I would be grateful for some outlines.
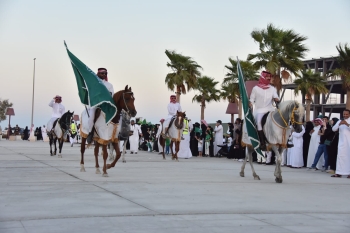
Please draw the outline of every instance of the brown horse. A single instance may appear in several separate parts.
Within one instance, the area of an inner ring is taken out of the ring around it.
[[[177,162],[178,160],[177,153],[178,153],[182,136],[183,131],[185,127],[184,120],[185,116],[185,112],[181,112],[177,111],[176,117],[171,125],[168,129],[168,134],[171,141],[170,146],[171,151],[172,155],[172,160],[176,159]],[[164,152],[165,144],[165,138],[167,137],[159,136],[159,141],[163,149],[162,155],[164,160],[166,159],[165,156]],[[174,155],[173,148],[173,144],[175,141],[175,153]],[[163,123],[164,121],[161,122],[162,126],[162,130],[163,128]]]
[[[108,125],[105,122],[105,116],[103,112],[99,109],[96,110],[94,123],[94,129],[95,133],[93,138],[95,142],[95,146],[94,150],[95,160],[96,174],[100,174],[98,159],[98,154],[100,145],[102,145],[103,157],[104,161],[103,172],[103,176],[108,177],[107,169],[114,167],[117,162],[121,156],[118,143],[118,135],[120,131],[121,125],[119,122],[122,109],[127,112],[132,117],[136,116],[137,112],[134,105],[135,98],[134,98],[132,90],[127,85],[124,90],[119,91],[113,95],[113,99],[116,105],[117,109],[116,115]],[[81,117],[82,120],[80,130],[82,139],[81,146],[81,172],[85,172],[84,163],[84,156],[86,139],[88,135],[85,124],[87,124],[88,120],[86,112],[84,111]],[[105,164],[108,156],[107,149],[107,145],[111,142],[116,152],[116,156],[111,164]]]

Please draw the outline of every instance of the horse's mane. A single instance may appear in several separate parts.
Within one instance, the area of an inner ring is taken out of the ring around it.
[[[66,120],[66,115],[71,114],[73,114],[68,111],[66,112],[60,117],[59,122],[63,122],[61,121]]]
[[[279,109],[282,111],[288,111],[288,112],[292,111],[295,106],[296,108],[296,110],[299,116],[303,116],[304,112],[304,108],[302,104],[295,100],[289,100],[287,101],[281,102],[279,105]]]

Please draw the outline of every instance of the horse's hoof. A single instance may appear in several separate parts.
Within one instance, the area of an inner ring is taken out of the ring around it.
[[[282,181],[282,178],[278,178],[276,177],[275,179],[276,183],[282,183],[283,179]]]
[[[62,155],[60,154],[59,153],[58,158],[62,158]]]
[[[108,177],[108,174],[107,173],[103,173],[102,176],[103,177]]]
[[[101,174],[100,169],[98,168],[96,168],[96,170],[95,174]]]
[[[53,155],[56,155],[56,152],[54,152]]]
[[[260,177],[259,176],[255,176],[254,179],[255,180],[260,180]]]
[[[244,177],[244,173],[242,172],[240,172],[240,176],[243,177]]]
[[[80,172],[85,172],[85,169],[83,164],[81,164],[81,167]]]

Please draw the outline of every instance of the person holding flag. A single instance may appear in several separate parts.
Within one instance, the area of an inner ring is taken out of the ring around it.
[[[276,88],[270,85],[271,78],[272,74],[266,71],[262,71],[260,77],[258,85],[253,88],[250,97],[249,107],[251,108],[255,105],[254,113],[254,117],[256,121],[260,143],[261,150],[266,151],[266,144],[262,126],[261,121],[264,115],[268,112],[274,110],[273,104],[272,106],[273,101],[278,102],[280,101]]]
[[[108,73],[106,68],[98,68],[97,76],[101,79],[102,82],[105,86],[111,95],[112,97],[114,93],[114,89],[112,84],[108,82],[108,78],[107,75]],[[88,123],[89,131],[90,132],[87,138],[87,140],[88,144],[92,142],[93,134],[93,128],[95,115],[96,109],[98,107],[91,107],[89,110],[89,119]]]

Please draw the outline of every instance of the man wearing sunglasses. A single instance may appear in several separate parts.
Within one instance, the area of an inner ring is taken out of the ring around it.
[[[112,84],[108,82],[108,76],[107,78],[108,73],[106,68],[98,68],[97,76],[101,79],[103,84],[104,84],[111,95],[112,97],[114,93],[114,89]],[[87,138],[87,142],[89,145],[92,141],[93,137],[93,128],[95,115],[96,107],[91,107],[89,110],[89,122],[88,120],[89,132],[90,132]]]
[[[171,95],[170,98],[170,104],[169,102],[167,109],[168,107],[168,115],[163,124],[164,126],[163,135],[167,136],[169,124],[171,120],[172,117],[176,116],[177,112],[177,111],[182,112],[182,110],[180,104],[176,102],[176,95]]]

